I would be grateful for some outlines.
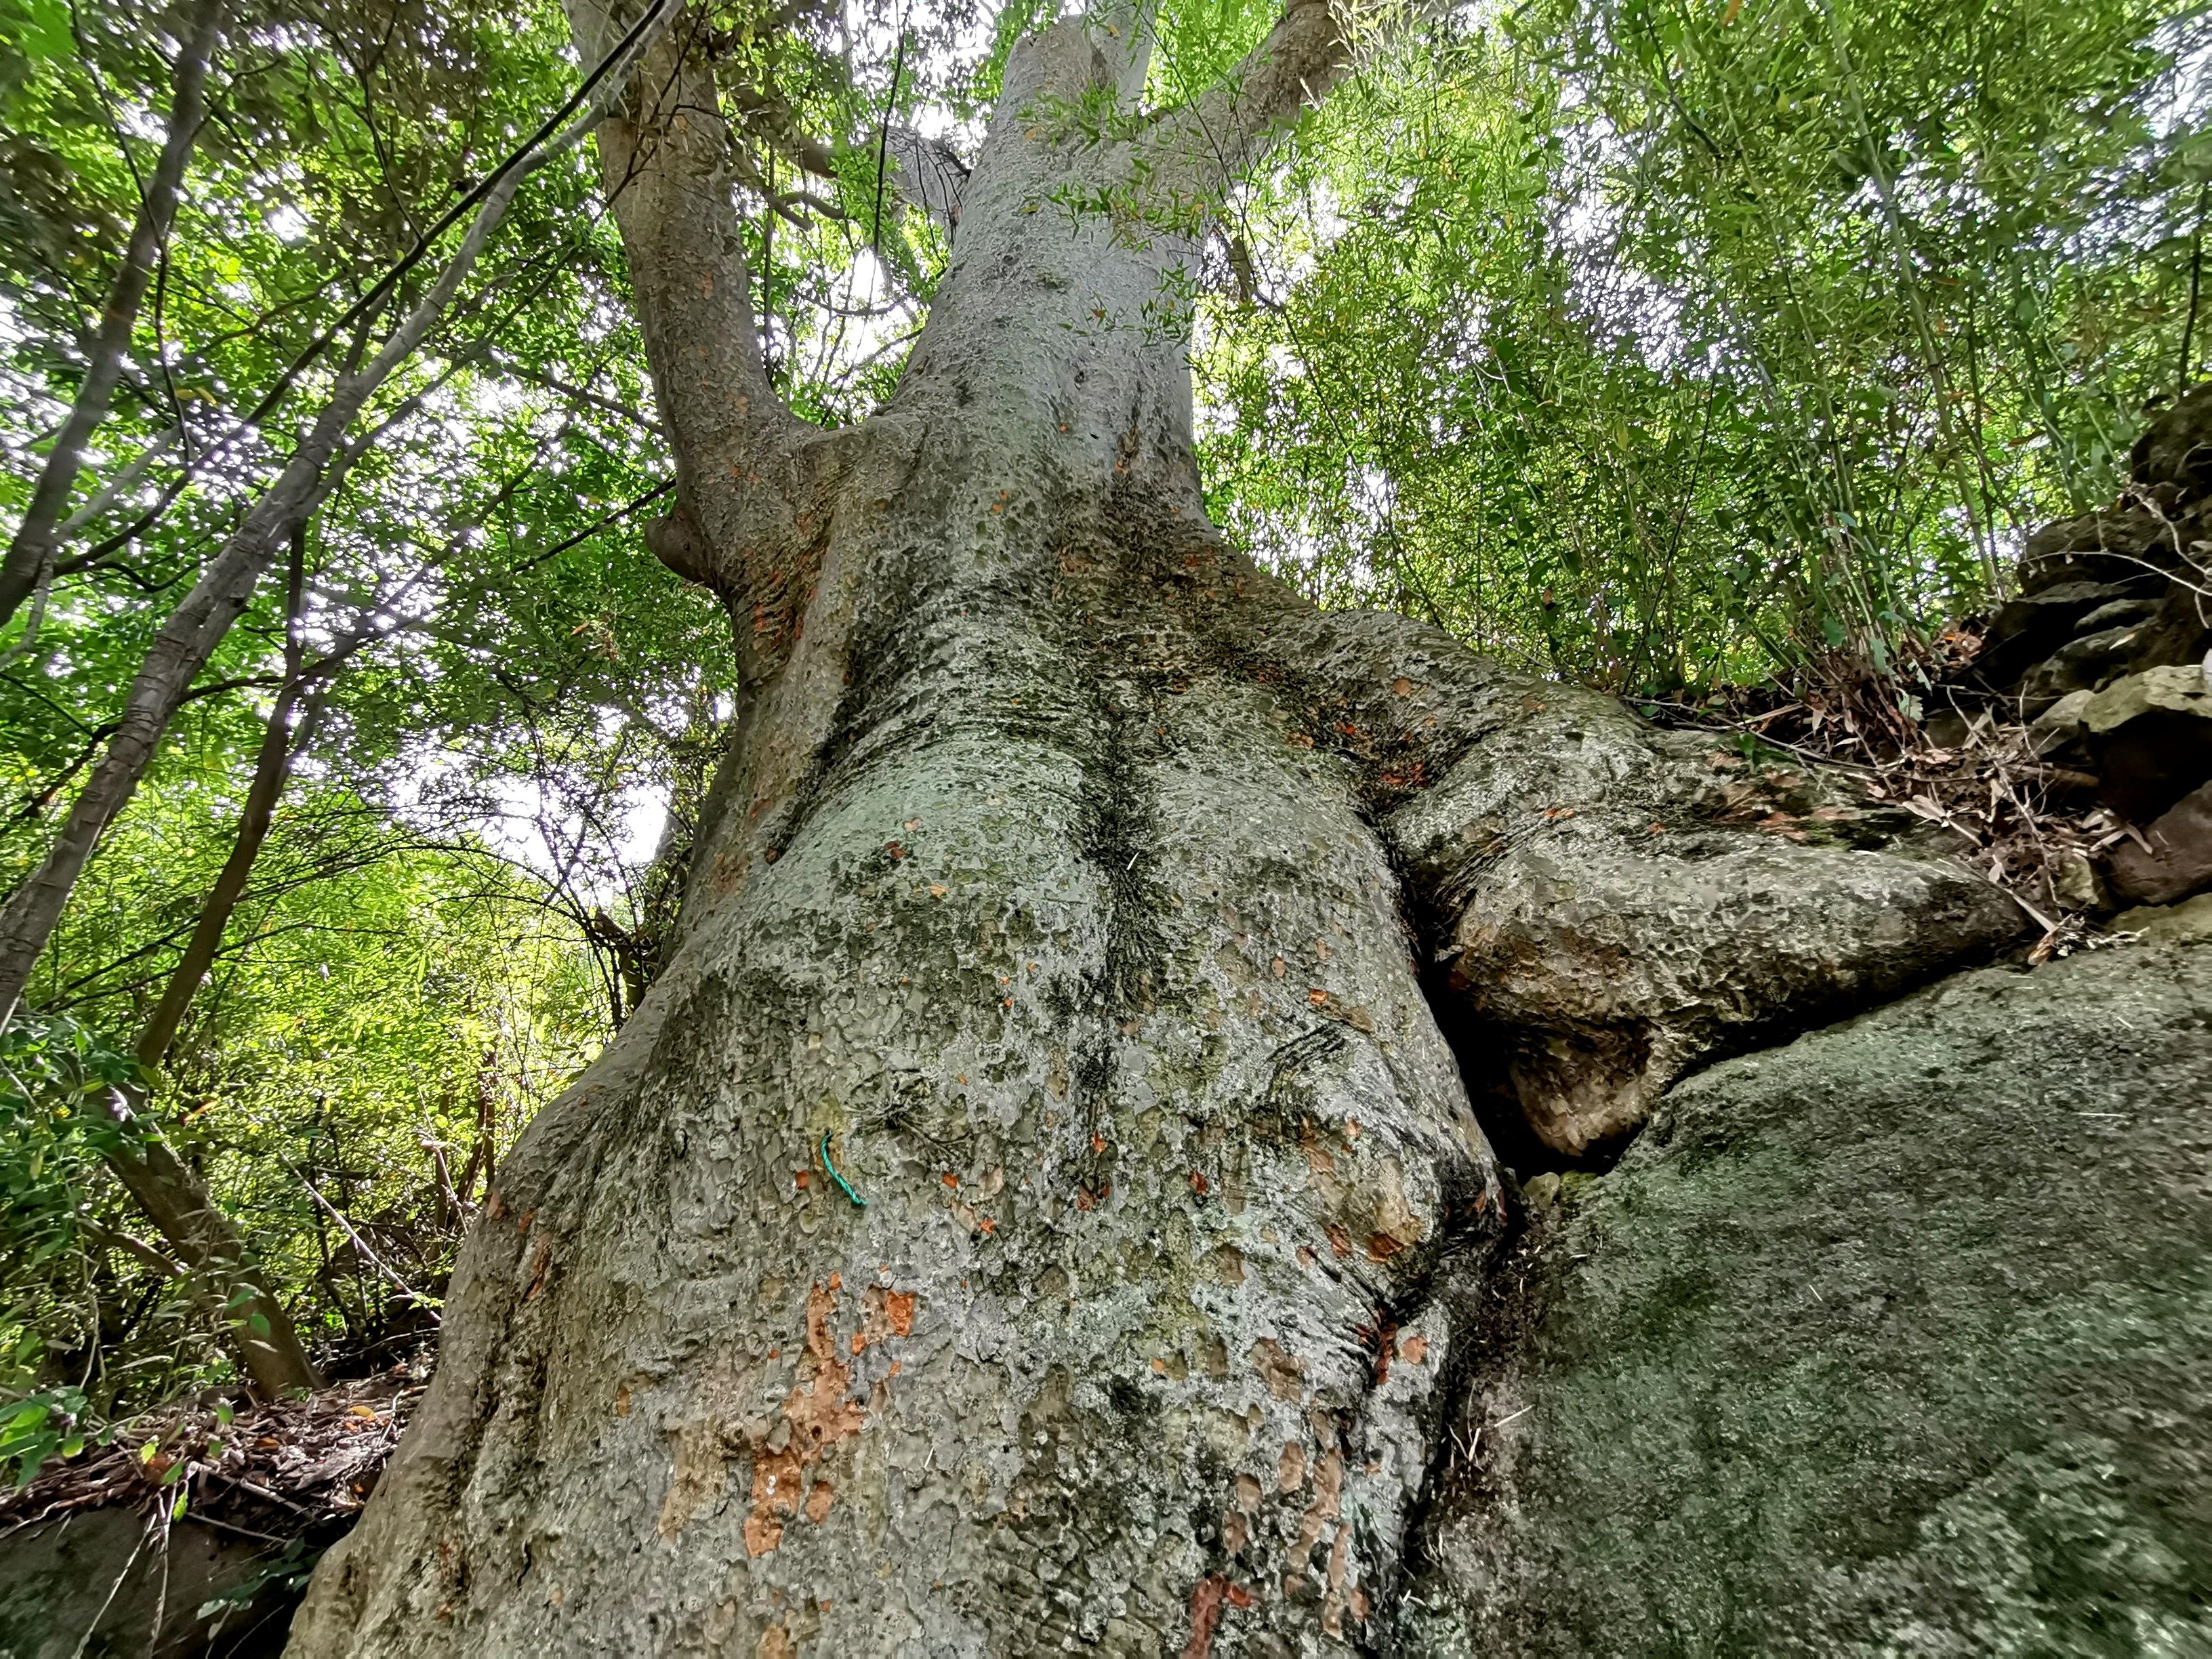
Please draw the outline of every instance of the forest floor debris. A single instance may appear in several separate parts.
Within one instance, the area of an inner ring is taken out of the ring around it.
[[[2098,800],[2096,775],[2043,757],[2030,727],[1992,704],[1964,712],[1938,700],[1946,682],[1971,664],[1981,644],[1981,629],[1972,622],[1946,629],[1916,661],[1880,673],[1842,656],[1817,664],[1795,685],[1771,682],[1644,703],[1644,712],[1663,726],[1711,732],[1729,743],[1748,765],[1767,769],[1803,761],[1844,769],[1872,801],[1902,808],[1956,835],[1963,860],[2013,896],[2041,933],[2029,956],[2038,962],[2105,941],[2098,917],[2114,908],[2100,870],[2111,849],[2139,834]]]
[[[191,1518],[219,1530],[280,1545],[350,1521],[373,1491],[428,1381],[434,1350],[428,1346],[365,1378],[341,1382],[304,1397],[235,1407],[222,1396],[198,1396],[112,1425],[74,1456],[50,1460],[27,1484],[0,1497],[0,1538],[75,1511],[119,1504]]]

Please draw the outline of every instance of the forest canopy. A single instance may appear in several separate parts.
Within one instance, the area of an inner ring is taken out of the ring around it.
[[[455,1244],[528,1114],[601,1046],[652,981],[732,705],[731,619],[643,544],[672,478],[621,249],[577,112],[586,74],[555,6],[0,3],[0,520],[12,538],[0,640],[0,874],[26,884],[112,738],[148,652],[351,386],[359,405],[188,684],[126,806],[101,830],[0,1042],[0,1450],[25,1472],[78,1431],[231,1371],[251,1297],[164,1238],[116,1170],[154,1136],[204,1186],[325,1375],[380,1365],[432,1327]],[[1201,204],[1192,354],[1206,501],[1230,538],[1322,605],[1399,608],[1517,665],[1643,699],[1905,661],[1994,596],[2029,526],[2111,499],[2136,432],[2212,361],[2203,267],[2212,177],[2212,30],[2182,0],[1534,0],[1357,16],[1350,79],[1224,201]],[[702,10],[769,378],[797,412],[826,426],[860,419],[890,393],[958,231],[949,213],[1011,47],[1045,8],[793,3]],[[1253,46],[1275,10],[1236,0],[1164,0],[1148,92],[1180,104]],[[1055,212],[1127,214],[1127,203],[1065,200]]]

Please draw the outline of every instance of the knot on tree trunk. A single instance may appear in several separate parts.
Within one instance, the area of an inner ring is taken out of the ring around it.
[[[725,585],[721,564],[688,511],[679,507],[672,514],[647,524],[643,533],[647,548],[664,565],[686,580],[720,590]]]

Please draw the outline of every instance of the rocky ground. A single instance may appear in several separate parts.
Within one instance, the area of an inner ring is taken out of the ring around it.
[[[1522,1238],[1485,1288],[1486,1353],[1465,1375],[1451,1460],[1431,1495],[1425,1567],[1407,1604],[1410,1650],[1440,1656],[1724,1654],[1850,1656],[2179,1655],[2212,1652],[2212,896],[2118,917],[2130,942],[2034,969],[1983,969],[1779,1048],[1725,1061],[1677,1085],[1614,1170],[1529,1182]]]
[[[2212,385],[2197,389],[2151,427],[2132,450],[2130,488],[2112,507],[2045,526],[2028,540],[2012,594],[1996,612],[1972,659],[1946,677],[1927,730],[1936,747],[2010,757],[2042,787],[2055,817],[2075,817],[2075,832],[2051,896],[2055,905],[2094,913],[2177,901],[2212,886]]]
[[[2130,489],[2112,507],[2044,527],[2027,542],[2012,594],[1981,629],[1953,635],[1912,712],[1891,683],[1723,708],[1745,742],[1732,786],[1763,811],[1799,756],[1844,763],[1867,796],[1953,829],[1965,858],[2012,893],[2042,930],[2028,951],[1786,1044],[1722,1061],[1674,1085],[1616,1165],[1540,1175],[1522,1187],[1517,1236],[1480,1293],[1481,1341],[1459,1376],[1449,1455],[1431,1480],[1418,1576],[1404,1602],[1405,1648],[1417,1654],[2181,1655],[2212,1645],[2212,386],[2171,409],[2134,448]],[[1787,803],[1759,822],[1789,834]]]

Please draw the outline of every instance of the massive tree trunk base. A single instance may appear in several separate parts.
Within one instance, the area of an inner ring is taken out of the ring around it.
[[[1778,930],[1799,948],[1837,904],[1823,860],[1858,860],[1869,904],[1893,919],[1888,975],[1929,972],[2014,925],[1965,878],[1922,855],[1795,848],[1687,820],[1704,780],[1610,702],[1504,677],[1431,633],[1384,617],[1318,617],[1215,542],[1187,489],[1143,499],[1075,489],[950,423],[881,427],[860,446],[799,649],[765,701],[696,887],[689,934],[661,984],[587,1079],[543,1113],[510,1161],[453,1284],[437,1387],[358,1531],[318,1578],[296,1652],[1322,1653],[1372,1650],[1391,1626],[1412,1514],[1445,1437],[1438,1389],[1505,1216],[1501,1176],[1422,985],[1428,934],[1465,981],[1472,952],[1511,949],[1511,921],[1455,921],[1534,850],[1586,880],[1583,903],[1709,867],[1723,849],[1801,864],[1812,879],[1729,889],[1759,915],[1728,963],[1747,1030],[1789,1017],[1758,996]],[[1385,826],[1452,789],[1511,825],[1408,852]],[[1710,923],[1695,951],[1651,949],[1666,907],[1645,905],[1604,946],[1625,963],[1717,959],[1729,940]],[[1605,1024],[1658,1030],[1626,968]],[[1534,746],[1549,757],[1542,796],[1498,799]],[[1668,1027],[1639,1076],[1712,1043]],[[1672,798],[1684,854],[1650,850],[1658,798]]]
[[[1468,1084],[1554,1159],[1617,1146],[1687,1066],[1895,994],[2011,937],[2009,902],[1848,807],[1829,846],[1778,842],[1746,826],[1704,763],[1602,697],[1504,675],[1434,632],[1385,616],[1320,617],[1220,544],[1201,509],[1171,269],[1192,252],[1176,235],[1066,210],[1136,178],[1202,195],[1271,117],[1228,107],[1094,143],[1051,115],[1127,78],[1079,23],[1060,23],[1015,52],[927,328],[888,410],[836,435],[761,416],[745,352],[649,322],[657,389],[678,446],[683,516],[659,543],[731,601],[750,689],[665,975],[597,1066],[540,1115],[507,1163],[453,1280],[437,1383],[357,1531],[322,1568],[294,1638],[299,1654],[1322,1655],[1376,1650],[1392,1639],[1421,1494],[1435,1488],[1453,1405],[1439,1387],[1472,1332],[1510,1200]],[[653,188],[616,204],[641,296],[745,291],[695,281],[708,178],[675,143],[651,149]],[[1326,7],[1293,6],[1270,41],[1341,61]],[[1304,70],[1273,62],[1277,106],[1295,108]]]
[[[421,1565],[373,1589],[355,1648],[673,1649],[775,1638],[848,1651],[985,1651],[1006,1639],[1158,1652],[1250,1577],[1293,1581],[1282,1622],[1343,1636],[1382,1596],[1429,1447],[1434,1381],[1449,1340],[1432,1291],[1455,1255],[1480,1255],[1501,1215],[1498,1179],[1423,995],[1391,869],[1338,761],[1306,745],[1264,687],[1218,668],[1146,581],[1065,544],[1051,595],[1011,594],[911,568],[855,603],[856,717],[781,807],[724,838],[710,913],[599,1077],[547,1114],[512,1161],[455,1293],[438,1423],[390,1477],[441,1534]],[[349,1555],[381,1553],[374,1521]]]

